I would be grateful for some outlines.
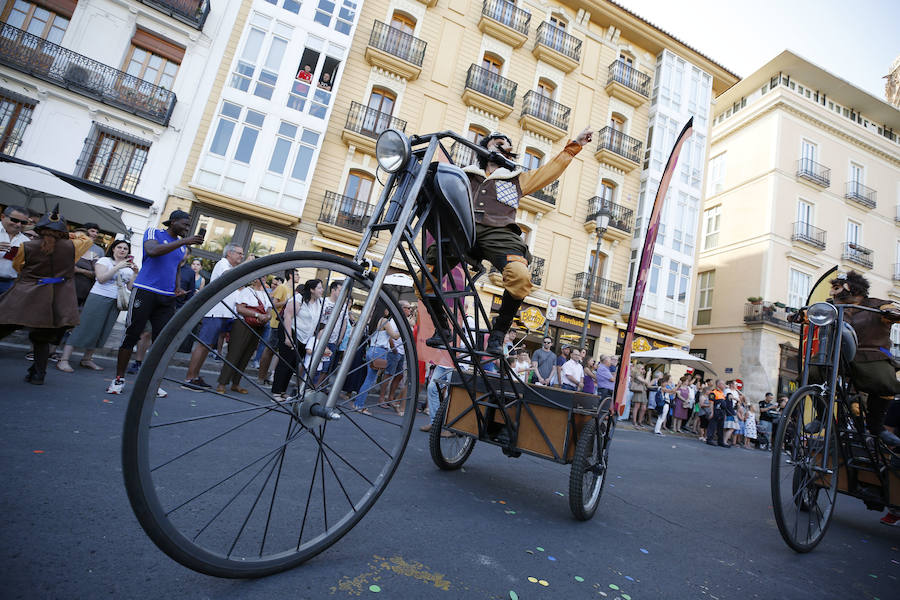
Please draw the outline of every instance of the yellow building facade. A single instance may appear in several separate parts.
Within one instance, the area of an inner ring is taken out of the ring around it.
[[[550,159],[585,126],[595,130],[594,141],[582,150],[559,181],[522,200],[516,216],[532,255],[532,278],[536,287],[523,306],[545,311],[551,298],[558,299],[559,311],[549,330],[558,344],[579,342],[593,261],[597,263],[589,335],[595,353],[613,353],[624,325],[633,247],[642,236],[638,207],[642,194],[650,196],[642,210],[648,213],[655,189],[646,194],[642,185],[649,160],[648,136],[663,54],[667,52],[678,69],[695,64],[717,95],[736,82],[736,75],[619,6],[608,2],[525,2],[454,0],[445,2],[406,0],[367,0],[360,11],[356,34],[339,77],[341,86],[297,229],[297,248],[353,255],[380,191],[373,148],[378,133],[391,126],[411,135],[450,129],[475,141],[495,130],[509,135],[524,166],[533,168]],[[688,345],[689,323],[674,327],[645,318],[640,334],[657,345]],[[495,274],[482,282],[480,291],[485,305],[498,304],[503,291]],[[602,236],[598,257],[594,217],[601,205],[612,212],[610,225]],[[464,166],[474,161],[465,148],[451,148],[452,159]],[[384,239],[372,245],[370,255],[379,259]],[[660,131],[656,144],[665,146],[666,138]]]
[[[742,379],[751,400],[759,400],[765,392],[790,393],[796,386],[797,329],[786,320],[791,308],[804,305],[810,289],[824,272],[837,265],[840,271],[856,270],[870,279],[870,296],[900,301],[900,111],[787,50],[717,98],[714,114],[696,285],[692,351],[705,354],[721,377]]]

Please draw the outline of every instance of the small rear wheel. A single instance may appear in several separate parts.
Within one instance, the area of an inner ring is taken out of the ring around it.
[[[463,466],[470,455],[475,445],[475,438],[465,435],[461,435],[442,429],[446,419],[446,413],[449,401],[449,395],[443,391],[440,406],[437,410],[430,434],[429,445],[432,458],[435,464],[442,470],[456,470]]]
[[[591,419],[582,427],[576,447],[570,473],[569,494],[570,509],[577,519],[585,521],[592,518],[597,509],[605,481],[608,463],[608,447],[606,441],[605,430],[609,421],[607,416],[598,430],[598,419]]]
[[[806,386],[794,393],[785,410],[774,438],[771,474],[771,489],[773,508],[778,529],[786,543],[797,552],[809,552],[822,540],[832,518],[837,494],[838,475],[836,465],[838,461],[838,448],[834,424],[829,428],[826,420],[827,401],[819,386]]]

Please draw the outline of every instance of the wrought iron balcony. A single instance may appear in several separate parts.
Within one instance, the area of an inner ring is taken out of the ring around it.
[[[544,273],[545,259],[541,257],[532,256],[532,259],[529,267],[532,283],[536,286],[541,286]]]
[[[823,187],[828,187],[830,184],[830,169],[808,158],[803,158],[798,160],[797,167],[797,171],[796,175]]]
[[[422,67],[427,43],[403,31],[376,20],[370,33],[369,46],[381,50],[417,66]]]
[[[0,31],[0,63],[25,73],[163,125],[168,125],[177,97],[170,91],[50,42],[7,24],[2,24]]]
[[[526,36],[528,35],[531,16],[529,12],[518,7],[512,2],[508,0],[483,0],[482,16],[492,19]]]
[[[580,62],[580,56],[582,41],[569,34],[564,30],[549,22],[544,22],[538,26],[536,40],[536,45],[543,45],[556,51],[562,54],[576,62]]]
[[[616,282],[599,277],[595,277],[593,293],[591,299],[593,303],[598,303],[617,310],[621,307],[623,291],[621,283]],[[583,272],[576,274],[575,286],[575,290],[573,294],[573,299],[587,299],[589,291],[590,273]]]
[[[846,242],[843,245],[842,259],[855,263],[866,268],[873,268],[873,251],[856,243]]]
[[[594,221],[602,208],[606,208],[610,214],[609,227],[613,227],[626,233],[631,233],[633,229],[634,217],[633,210],[598,196],[594,196],[589,201],[588,213],[585,222],[590,223]]]
[[[850,199],[868,208],[873,209],[876,207],[876,191],[856,181],[848,181],[846,184],[845,198]]]
[[[793,225],[792,241],[800,241],[812,245],[821,249],[825,249],[826,245],[826,231],[813,226],[808,223],[801,221],[796,221]]]
[[[744,322],[748,324],[771,324],[783,329],[799,333],[801,327],[800,323],[792,323],[786,319],[794,311],[785,307],[776,305],[771,302],[760,302],[758,303],[746,303],[744,313]]]
[[[478,161],[474,150],[464,145],[457,142],[454,142],[449,149],[450,157],[454,164],[460,167],[465,167],[476,163]]]
[[[326,191],[318,221],[360,233],[365,229],[374,211],[374,206],[365,201],[343,195],[330,191]]]
[[[608,66],[608,78],[607,85],[614,82],[617,82],[647,98],[650,96],[650,84],[651,80],[650,76],[643,73],[621,60],[616,60]]]
[[[531,193],[530,196],[537,199],[552,205],[555,205],[558,197],[559,180],[557,180],[540,190]]]
[[[209,0],[139,0],[139,1],[160,11],[201,31],[209,14],[210,8],[210,4]]]
[[[608,150],[636,164],[640,162],[642,149],[642,142],[608,126],[600,130],[597,151]]]
[[[531,115],[562,130],[568,130],[569,118],[571,109],[532,89],[524,95],[523,102],[522,116]]]
[[[473,63],[468,70],[465,87],[494,99],[510,107],[514,105],[517,83],[503,77]]]
[[[386,129],[391,128],[397,129],[401,131],[405,131],[406,121],[401,120],[391,116],[391,115],[368,107],[356,101],[352,102],[345,126],[346,129],[373,139],[377,139],[378,135]]]

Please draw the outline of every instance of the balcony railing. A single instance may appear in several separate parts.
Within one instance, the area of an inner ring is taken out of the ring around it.
[[[580,61],[580,56],[582,41],[567,33],[564,30],[549,22],[543,22],[537,29],[536,45],[540,44],[548,47],[572,59],[577,62]]]
[[[589,201],[588,213],[585,222],[591,222],[595,220],[602,208],[606,208],[610,214],[609,227],[613,227],[627,233],[631,233],[633,229],[634,218],[633,214],[633,210],[598,196],[594,196]]]
[[[820,186],[827,187],[830,185],[830,169],[808,158],[800,158],[797,164],[797,176],[802,177]]]
[[[357,232],[362,233],[369,221],[374,211],[374,206],[365,201],[343,195],[330,191],[326,191],[322,207],[318,221]]]
[[[453,163],[460,167],[464,167],[478,163],[474,150],[458,142],[454,142],[449,149],[450,158],[452,159]]]
[[[842,259],[853,262],[867,268],[873,268],[873,251],[856,243],[846,242],[843,245]]]
[[[650,76],[639,71],[621,60],[616,60],[608,66],[608,78],[607,85],[615,81],[635,91],[648,98],[650,95]]]
[[[623,291],[621,283],[616,282],[599,277],[595,277],[592,301],[616,309],[621,307]],[[576,275],[575,286],[575,290],[573,294],[573,299],[587,299],[589,291],[590,273],[581,272]]]
[[[868,187],[857,181],[848,181],[846,184],[845,198],[850,199],[868,208],[876,209],[876,191]]]
[[[0,30],[0,63],[33,76],[163,125],[168,125],[177,97],[172,92],[126,73],[6,24]]]
[[[482,11],[482,15],[498,22],[527,36],[529,31],[529,27],[531,14],[527,11],[517,7],[514,3],[507,0],[484,0]]]
[[[514,106],[517,83],[503,77],[479,66],[473,63],[468,70],[466,82],[466,87],[480,93],[490,97],[509,106]]]
[[[160,11],[201,31],[210,12],[210,4],[209,0],[139,0],[139,1]]]
[[[745,303],[744,322],[750,324],[761,324],[766,323],[774,325],[783,329],[799,333],[801,327],[800,323],[792,323],[787,320],[793,309],[778,306],[770,302],[762,302],[758,303]]]
[[[389,128],[394,128],[405,132],[406,121],[401,120],[374,109],[369,108],[362,104],[354,101],[351,105],[346,122],[345,129],[349,130],[374,139],[377,138],[380,133]]]
[[[801,241],[817,247],[824,250],[826,246],[826,231],[813,226],[808,223],[801,221],[793,223],[793,228],[792,241]]]
[[[369,46],[379,49],[420,67],[423,63],[427,43],[403,31],[376,20],[371,31],[369,42]]]
[[[558,180],[539,190],[528,195],[552,205],[555,205],[557,201],[559,185],[559,180]]]
[[[641,159],[642,142],[610,127],[606,127],[599,132],[598,151],[603,150],[609,150],[635,163],[639,163]]]
[[[529,115],[533,116],[560,129],[568,130],[569,118],[571,109],[532,89],[524,95],[523,101],[522,116]]]

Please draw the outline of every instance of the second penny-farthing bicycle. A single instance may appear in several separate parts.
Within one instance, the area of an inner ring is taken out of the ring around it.
[[[134,384],[123,431],[123,468],[128,495],[138,520],[152,540],[173,559],[200,572],[226,577],[258,577],[293,567],[325,550],[357,524],[382,493],[397,467],[412,430],[419,387],[415,340],[396,298],[384,287],[389,265],[398,260],[412,274],[418,295],[440,299],[429,304],[428,311],[441,310],[453,329],[444,341],[457,369],[457,380],[441,406],[438,425],[445,426],[445,436],[434,426],[431,453],[442,468],[456,468],[467,458],[476,438],[501,446],[510,455],[527,452],[572,465],[571,504],[576,517],[587,519],[595,512],[604,482],[612,424],[606,404],[577,394],[564,398],[527,387],[501,359],[498,373],[488,375],[487,365],[498,358],[480,350],[488,318],[474,284],[486,272],[482,264],[450,267],[462,273],[464,284],[444,271],[442,252],[464,257],[474,241],[474,219],[467,178],[460,168],[437,159],[446,156],[440,141],[448,138],[481,154],[487,151],[450,132],[408,138],[394,129],[380,135],[375,152],[380,167],[390,174],[352,261],[327,253],[293,252],[267,256],[240,265],[210,283],[176,314],[152,347]],[[204,315],[216,305],[224,305],[234,317],[232,344],[238,335],[271,347],[291,378],[281,397],[246,368],[248,356],[222,354],[218,390],[185,383],[185,358],[177,352],[184,341],[202,343],[194,332]],[[260,324],[249,322],[236,293],[272,275],[284,274],[292,286],[318,278],[327,292],[334,282],[340,283],[336,301],[325,304],[312,295],[306,307],[293,295],[281,313],[313,315],[325,327],[302,350],[262,340]],[[396,323],[404,350],[401,366],[408,375],[396,398],[406,410],[393,410],[388,401],[374,401],[375,388],[359,392],[359,380],[371,370],[377,353],[365,351],[384,316]],[[379,234],[390,235],[380,264],[365,259],[371,240]],[[425,268],[426,246],[434,239],[439,258],[433,271]],[[466,297],[475,304],[474,325],[467,326],[462,313]],[[167,398],[156,397],[159,385],[170,390]],[[352,328],[347,316],[359,314]],[[490,159],[502,164],[506,160],[493,154]]]

